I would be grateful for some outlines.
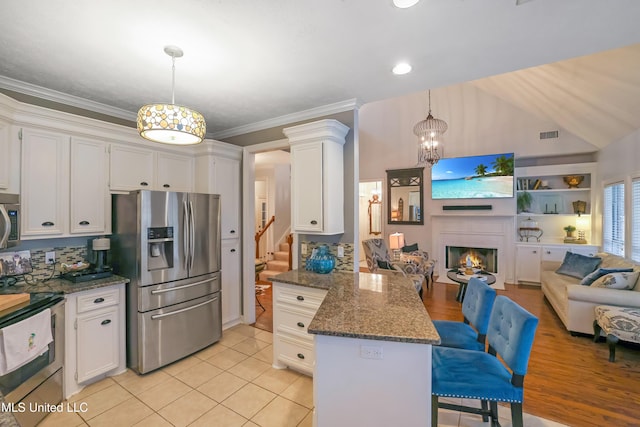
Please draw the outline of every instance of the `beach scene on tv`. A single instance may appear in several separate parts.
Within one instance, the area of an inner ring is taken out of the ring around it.
[[[514,153],[497,154],[455,158],[446,158],[442,159],[432,167],[432,199],[505,198],[513,197],[513,190],[514,180],[513,176],[514,168]]]

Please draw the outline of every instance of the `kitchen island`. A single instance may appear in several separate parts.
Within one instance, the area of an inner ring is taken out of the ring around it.
[[[324,275],[295,270],[274,277],[274,295],[278,295],[278,287],[281,282],[290,291],[295,287],[326,290],[326,295],[319,305],[305,332],[313,335],[313,360],[315,423],[316,427],[346,425],[388,426],[393,424],[429,426],[431,413],[431,346],[440,342],[439,336],[411,281],[401,276],[396,277],[376,274],[336,272]],[[278,301],[274,299],[274,343],[278,336],[277,311]],[[278,357],[274,353],[274,364]]]

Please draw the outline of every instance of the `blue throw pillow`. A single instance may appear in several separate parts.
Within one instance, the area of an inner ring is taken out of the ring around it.
[[[406,245],[400,249],[404,253],[406,253],[413,252],[418,250],[418,244],[416,243],[411,245]]]
[[[377,260],[378,268],[392,270],[394,269],[392,265],[389,262],[381,260]]]
[[[566,252],[564,260],[562,264],[556,273],[561,274],[580,279],[582,279],[589,274],[596,270],[602,261],[602,259],[598,257],[592,257],[570,252]]]
[[[601,268],[596,270],[584,277],[580,283],[580,285],[589,286],[595,281],[606,274],[620,272],[632,272],[634,268]]]

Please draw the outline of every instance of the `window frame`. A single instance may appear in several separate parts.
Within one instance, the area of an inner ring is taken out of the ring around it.
[[[628,203],[629,197],[627,194],[630,188],[630,179],[613,179],[603,183],[602,202],[603,202],[602,213],[602,251],[623,257],[629,252],[630,239],[626,238],[630,235],[628,218],[630,218],[630,203]],[[607,235],[607,214],[608,210],[607,197],[607,189],[618,185],[622,185],[622,227],[618,228],[618,233],[623,238],[621,242],[612,235],[610,239]],[[613,251],[616,242],[621,249],[621,253]],[[611,246],[607,247],[609,243]]]

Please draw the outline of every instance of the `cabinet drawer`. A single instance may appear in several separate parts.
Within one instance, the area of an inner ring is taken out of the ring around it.
[[[298,286],[289,287],[278,282],[275,288],[275,304],[284,303],[295,307],[306,308],[314,312],[318,309],[324,298],[327,291],[320,289],[306,288]]]
[[[77,313],[81,313],[119,304],[119,289],[105,288],[77,297]]]
[[[314,316],[314,313],[310,313],[305,311],[292,310],[284,308],[281,308],[278,318],[278,324],[274,326],[277,331],[281,331],[298,335],[302,339],[307,340],[311,343],[313,343],[313,336],[307,333],[307,328]]]
[[[298,340],[281,335],[278,336],[279,341],[277,358],[286,365],[294,367],[309,373],[313,373],[313,370],[315,359],[313,344],[309,344],[303,341]]]

